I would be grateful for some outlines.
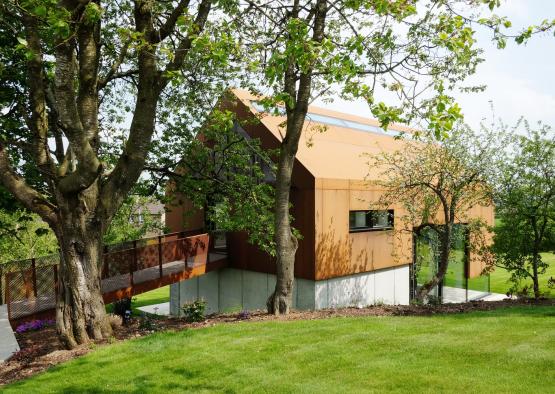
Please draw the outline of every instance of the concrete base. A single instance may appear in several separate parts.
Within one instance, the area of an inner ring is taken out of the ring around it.
[[[15,352],[19,351],[19,346],[16,339],[8,319],[7,305],[0,305],[0,363],[4,361],[11,356]]]
[[[306,310],[345,307],[352,306],[361,307],[378,303],[389,304],[409,304],[409,266],[402,266],[382,270],[319,281],[313,281],[302,279],[295,279],[293,291],[293,309]],[[242,310],[263,310],[267,299],[275,288],[275,275],[235,269],[226,268],[218,271],[213,271],[199,277],[194,278],[170,285],[170,313],[177,316],[181,314],[181,305],[203,298],[207,303],[207,313],[226,312],[238,312]]]
[[[136,308],[142,312],[144,312],[150,314],[162,316],[166,316],[170,315],[170,304],[171,303],[168,302],[164,303],[150,305],[148,305],[141,307]]]
[[[484,291],[468,290],[468,294],[465,289],[443,286],[443,303],[458,303],[467,302],[467,296],[469,301],[500,301],[508,298],[505,294],[482,292]]]

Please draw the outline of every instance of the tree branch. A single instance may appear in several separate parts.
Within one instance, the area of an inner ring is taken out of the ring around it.
[[[15,173],[10,164],[8,154],[3,145],[0,145],[0,180],[5,187],[29,210],[36,213],[53,228],[55,227],[57,222],[56,207],[45,199],[40,193],[28,185],[22,177]]]

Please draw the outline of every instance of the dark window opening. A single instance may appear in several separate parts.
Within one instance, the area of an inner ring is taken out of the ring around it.
[[[392,229],[394,226],[394,210],[358,210],[349,212],[349,232],[355,232],[372,231],[377,230]]]

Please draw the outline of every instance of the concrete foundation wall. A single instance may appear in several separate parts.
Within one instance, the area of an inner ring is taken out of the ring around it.
[[[319,281],[313,281],[302,279],[295,279],[293,294],[293,308],[306,310],[355,306],[365,306],[377,303],[390,304],[409,304],[409,266],[402,266],[393,268]],[[265,310],[265,303],[275,286],[275,275],[236,269],[227,268],[217,271],[210,272],[202,276],[190,279],[170,286],[170,312],[174,315],[181,314],[180,305],[199,299],[204,299],[207,303],[207,313],[224,312],[237,312],[243,310]]]

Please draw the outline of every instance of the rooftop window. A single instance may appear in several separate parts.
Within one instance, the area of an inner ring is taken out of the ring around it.
[[[325,115],[308,112],[307,115],[307,119],[313,122],[352,129],[379,134],[391,136],[399,136],[401,133],[397,131],[391,130],[386,131],[380,127],[358,122]],[[264,106],[257,101],[251,101],[251,103],[258,112],[267,112]],[[285,111],[282,107],[278,107],[279,114],[283,116],[285,115]]]

